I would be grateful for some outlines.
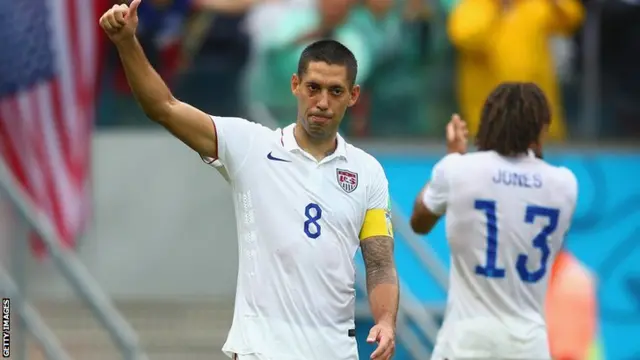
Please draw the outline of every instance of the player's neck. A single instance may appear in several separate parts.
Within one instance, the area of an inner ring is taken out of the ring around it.
[[[537,143],[532,143],[529,148],[534,154],[537,158],[542,159],[543,159],[542,147]]]
[[[302,126],[296,125],[294,129],[294,137],[299,147],[303,150],[311,155],[317,160],[319,161],[334,153],[337,147],[337,135],[328,139],[317,140],[309,137]]]

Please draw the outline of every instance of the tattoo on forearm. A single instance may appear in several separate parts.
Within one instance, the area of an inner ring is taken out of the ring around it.
[[[394,244],[393,238],[386,236],[378,236],[364,240],[361,244],[361,248],[366,270],[367,289],[369,292],[378,285],[383,284],[390,284],[397,285],[398,281],[395,267],[393,254]]]

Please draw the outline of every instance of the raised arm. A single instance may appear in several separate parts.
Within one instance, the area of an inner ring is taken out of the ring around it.
[[[439,161],[433,168],[431,178],[415,199],[414,206],[410,221],[411,228],[418,234],[428,234],[436,224],[446,210],[449,194],[448,166],[461,154],[465,154],[467,150],[468,134],[466,123],[455,113],[451,119],[446,128],[447,151],[448,155]]]
[[[163,126],[184,143],[204,157],[217,158],[217,141],[215,127],[209,116],[198,109],[178,100],[173,96],[165,83],[151,65],[135,35],[138,22],[137,10],[141,0],[133,0],[130,5],[115,5],[100,18],[100,25],[115,45],[118,51],[129,84],[135,97],[145,113],[149,118]]]

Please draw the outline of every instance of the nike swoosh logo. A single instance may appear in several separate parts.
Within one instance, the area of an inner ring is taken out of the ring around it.
[[[287,162],[291,162],[290,160],[286,160],[281,158],[274,157],[272,154],[272,152],[271,152],[267,155],[267,159],[275,161]]]

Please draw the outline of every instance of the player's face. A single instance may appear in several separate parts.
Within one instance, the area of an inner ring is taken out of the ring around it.
[[[295,73],[292,78],[292,91],[298,100],[298,121],[305,129],[307,134],[312,138],[319,140],[331,138],[335,135],[347,109],[355,104],[359,96],[360,89],[358,85],[351,86],[348,81],[346,67],[339,65],[330,65],[324,62],[310,62],[306,71],[300,78]]]

